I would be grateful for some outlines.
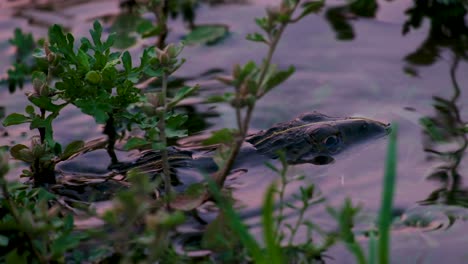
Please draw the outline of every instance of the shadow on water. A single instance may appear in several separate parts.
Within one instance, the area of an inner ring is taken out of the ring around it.
[[[403,27],[403,35],[419,28],[425,19],[430,20],[430,27],[428,35],[421,45],[413,52],[407,55],[404,60],[409,64],[404,71],[416,73],[415,66],[429,66],[441,59],[444,52],[452,56],[449,60],[450,66],[450,78],[452,86],[451,95],[447,98],[433,95],[433,105],[436,115],[421,117],[420,122],[423,129],[423,146],[426,153],[426,158],[438,164],[427,176],[427,180],[440,183],[440,187],[432,192],[425,200],[418,202],[422,205],[442,204],[468,207],[468,187],[464,186],[463,177],[460,170],[468,144],[468,139],[466,128],[466,122],[462,118],[459,106],[462,90],[457,80],[457,71],[462,60],[467,60],[468,30],[465,19],[468,8],[459,1],[451,1],[446,3],[441,1],[414,1],[414,5],[405,12],[408,18]]]

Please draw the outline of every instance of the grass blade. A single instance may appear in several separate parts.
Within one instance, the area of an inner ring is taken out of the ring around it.
[[[389,139],[385,169],[384,179],[382,189],[382,197],[379,218],[379,232],[378,255],[379,259],[378,263],[387,264],[391,261],[389,260],[390,238],[390,228],[392,220],[392,206],[396,179],[397,157],[397,125],[393,124]]]
[[[267,255],[269,256],[269,263],[275,264],[279,264],[284,263],[282,260],[282,254],[281,247],[277,243],[278,240],[275,236],[276,232],[275,228],[274,210],[274,196],[276,188],[275,184],[271,184],[265,195],[262,212],[262,220],[264,239],[266,246]],[[280,228],[279,226],[276,228]]]

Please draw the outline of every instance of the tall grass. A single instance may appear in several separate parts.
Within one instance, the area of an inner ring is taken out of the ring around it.
[[[397,131],[398,127],[397,124],[393,124],[389,139],[383,183],[382,189],[381,206],[379,216],[379,222],[378,226],[379,230],[378,251],[378,263],[371,259],[370,263],[388,264],[390,261],[390,230],[392,219],[392,212],[397,169]],[[372,246],[368,249],[372,252]],[[370,256],[375,256],[375,254],[370,254]]]

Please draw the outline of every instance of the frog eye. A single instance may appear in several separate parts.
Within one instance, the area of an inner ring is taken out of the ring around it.
[[[323,142],[326,147],[333,147],[339,143],[339,138],[337,136],[333,135],[334,136],[330,136],[324,139]]]

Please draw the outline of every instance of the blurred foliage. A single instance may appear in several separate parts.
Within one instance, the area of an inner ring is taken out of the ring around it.
[[[8,85],[10,93],[16,92],[16,88],[22,89],[26,80],[35,68],[36,66],[32,59],[31,60],[31,55],[36,47],[36,43],[31,33],[25,33],[19,28],[15,28],[13,38],[9,39],[10,44],[15,47],[16,51],[16,57],[14,62],[11,68],[7,72],[8,76],[6,81]]]
[[[84,233],[75,231],[74,228],[74,217],[69,213],[64,214],[58,199],[53,194],[42,188],[34,188],[22,184],[18,182],[7,181],[4,177],[8,169],[8,158],[6,154],[0,152],[0,186],[2,192],[0,196],[0,261],[4,263],[63,263],[65,259],[65,253],[70,251],[77,247],[80,242],[87,237]]]
[[[420,28],[425,20],[428,20],[430,24],[427,37],[423,42],[416,50],[405,57],[405,60],[412,65],[426,66],[434,63],[443,57],[442,52],[446,49],[459,58],[464,60],[468,59],[468,55],[466,51],[468,48],[468,28],[466,20],[466,16],[468,7],[465,1],[461,0],[447,1],[432,1],[414,0],[412,8],[407,9],[405,13],[408,17],[407,21],[403,24],[403,34],[407,34],[412,30],[416,30]]]
[[[336,32],[336,37],[338,40],[347,41],[355,39],[355,33],[353,27],[349,21],[360,17],[367,18],[373,18],[376,16],[378,9],[378,4],[376,0],[351,0],[347,4],[334,7],[331,7],[326,10],[325,16],[333,30]]]

